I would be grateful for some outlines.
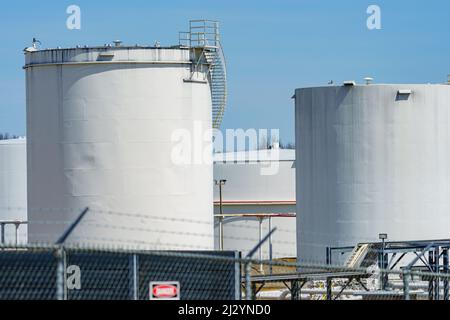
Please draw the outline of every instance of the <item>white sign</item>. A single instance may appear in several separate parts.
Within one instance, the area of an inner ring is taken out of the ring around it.
[[[149,290],[149,294],[150,300],[180,300],[180,282],[150,282]]]

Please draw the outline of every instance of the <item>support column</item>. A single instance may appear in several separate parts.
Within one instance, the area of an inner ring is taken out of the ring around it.
[[[263,230],[263,218],[261,217],[259,217],[259,243],[263,242],[262,241],[263,235],[262,236]],[[264,270],[263,269],[262,258],[263,260],[262,253],[262,246],[260,246],[258,250],[258,256],[260,263],[260,271],[262,274]]]
[[[299,280],[295,280],[291,282],[291,300],[299,300],[300,287],[298,281]]]
[[[403,286],[404,300],[410,300],[410,281],[411,279],[410,270],[403,270]]]
[[[433,300],[434,298],[434,282],[432,277],[429,281],[428,292],[429,296],[429,300]],[[428,262],[433,272],[434,270],[434,250],[430,250],[428,253]]]
[[[440,300],[440,279],[439,275],[440,271],[440,248],[438,245],[435,249],[434,254],[434,271],[436,274],[435,280],[434,283],[434,292],[435,290],[434,296],[435,300]]]
[[[328,247],[326,249],[326,263],[327,265],[331,265],[332,263],[332,258],[331,249],[332,248]]]
[[[327,289],[326,295],[326,299],[328,300],[332,300],[332,279],[331,277],[327,277],[326,284],[326,291]]]
[[[443,272],[445,276],[448,276],[449,270],[449,250],[448,248],[444,248],[443,251]],[[449,300],[449,282],[448,278],[444,278],[443,283],[444,294],[443,299],[445,300]]]
[[[272,236],[270,233],[269,240],[269,259],[271,263],[273,260],[273,249]],[[269,216],[269,232],[271,232],[272,228],[272,218],[273,217]],[[269,269],[269,273],[272,274],[273,272],[273,268],[272,264],[270,264]]]
[[[251,262],[246,262],[245,265],[245,280],[246,296],[246,300],[251,301],[249,300],[253,300],[252,284],[251,277],[251,272],[252,266]]]
[[[20,224],[21,223],[17,222],[15,224],[14,222],[15,230],[15,246],[18,246],[19,240],[19,230]]]
[[[388,281],[388,277],[389,275],[386,271],[384,274],[383,272],[382,283],[382,289],[385,290],[386,290]],[[383,269],[386,270],[389,268],[389,257],[387,253],[384,253],[383,260]]]
[[[219,219],[219,251],[223,251],[224,249],[224,231],[223,222],[224,218],[225,217],[221,216],[217,219]]]

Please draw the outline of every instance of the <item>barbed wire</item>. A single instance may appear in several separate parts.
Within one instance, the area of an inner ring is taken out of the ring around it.
[[[107,215],[140,219],[158,220],[163,221],[186,223],[200,224],[211,225],[213,222],[215,227],[219,224],[213,221],[214,217],[209,221],[176,217],[139,213],[134,213],[110,210],[103,210],[94,208],[89,210],[92,213],[97,213]],[[49,213],[66,212],[70,212],[77,215],[85,209],[63,208],[34,208],[12,207],[0,207],[0,211],[2,210],[32,212]],[[237,225],[238,221],[231,220],[235,218],[226,219],[224,219],[224,224],[227,225],[234,224],[230,227],[234,228],[255,230],[259,230],[259,226],[243,225]],[[280,232],[296,234],[296,230],[278,228],[276,229]],[[256,222],[256,220],[248,216],[245,222]],[[73,221],[59,221],[62,223],[70,223]],[[263,222],[267,222],[266,218]],[[34,223],[37,220],[33,220]]]

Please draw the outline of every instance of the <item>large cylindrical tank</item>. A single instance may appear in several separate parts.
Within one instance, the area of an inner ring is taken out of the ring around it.
[[[16,226],[15,222],[27,222],[27,197],[26,155],[26,139],[0,140],[0,222],[4,224],[5,235],[0,239],[4,239],[6,244],[15,244]],[[17,241],[20,243],[26,243],[27,239],[27,226],[24,224],[19,224],[17,232],[18,237]]]
[[[207,132],[212,126],[211,94],[206,67],[191,74],[192,61],[189,48],[180,48],[107,46],[94,48],[80,48],[31,51],[26,54],[28,188],[29,236],[30,242],[55,242],[86,206],[89,211],[67,240],[68,243],[79,243],[87,245],[128,246],[152,249],[213,249],[213,220],[212,161],[186,161],[182,163],[175,161],[174,150],[180,150],[180,142],[173,139],[183,137],[195,144],[203,143],[207,146],[211,139]]]
[[[261,248],[261,254],[263,259],[291,258],[296,256],[295,193],[295,150],[279,149],[271,149],[269,150],[261,150],[221,153],[214,154],[214,177],[215,181],[226,180],[226,184],[222,186],[222,211],[225,216],[223,220],[223,242],[225,250],[235,250],[240,251],[245,255],[259,243],[260,231],[263,237],[269,232],[270,227],[277,228],[271,239],[272,247],[267,240]],[[214,185],[214,194],[215,214],[220,216],[220,194],[219,185]],[[220,229],[219,217],[215,223],[215,246],[217,250],[220,246]],[[258,252],[254,258],[259,257]]]
[[[355,85],[338,86],[297,89],[295,94],[296,104],[297,184],[298,259],[305,261],[324,262],[328,246],[353,246],[360,242],[379,241],[379,233],[388,233],[388,240],[397,241],[436,239],[450,239],[450,85]]]

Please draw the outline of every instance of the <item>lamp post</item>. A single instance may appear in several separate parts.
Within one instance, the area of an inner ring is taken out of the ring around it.
[[[381,233],[379,234],[379,238],[382,242],[381,255],[381,264],[380,268],[381,270],[385,269],[385,241],[388,237],[387,233]],[[381,282],[381,289],[384,290],[386,286],[385,275],[383,271],[380,272]]]
[[[219,198],[220,196],[219,205],[220,214],[219,219],[219,250],[223,252],[224,246],[224,241],[223,222],[224,218],[223,213],[223,202],[222,191],[222,187],[226,184],[227,180],[221,179],[223,180],[215,180],[215,185],[219,186]]]

